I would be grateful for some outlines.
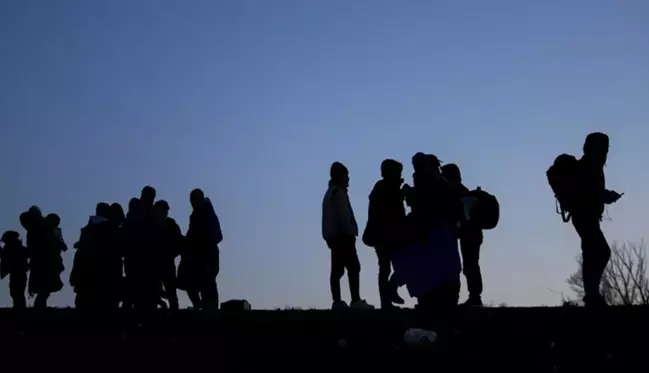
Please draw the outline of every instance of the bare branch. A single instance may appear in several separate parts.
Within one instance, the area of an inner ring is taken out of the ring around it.
[[[601,294],[610,305],[624,305],[649,304],[649,277],[647,261],[647,250],[643,239],[638,243],[621,243],[614,242],[611,246],[611,258],[603,274],[601,284]],[[566,282],[577,298],[583,298],[584,294],[583,274],[582,270],[583,261],[581,254],[577,259],[578,269],[567,278]]]

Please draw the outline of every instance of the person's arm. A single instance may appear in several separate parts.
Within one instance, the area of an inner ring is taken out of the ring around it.
[[[215,242],[218,246],[223,240],[223,235],[220,223],[220,221],[217,214],[215,212],[214,214],[214,222],[215,226],[214,227],[216,236],[215,238],[216,242]]]

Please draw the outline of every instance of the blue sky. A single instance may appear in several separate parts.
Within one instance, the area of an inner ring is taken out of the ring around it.
[[[607,172],[609,186],[627,194],[608,211],[613,220],[603,224],[610,240],[639,240],[647,231],[647,139],[649,135],[649,4],[641,0],[505,1],[290,0],[256,1],[159,1],[7,0],[0,3],[0,168],[5,174],[0,189],[0,228],[19,229],[18,215],[32,204],[61,215],[64,235],[71,246],[98,201],[125,203],[149,183],[172,205],[171,213],[185,231],[190,211],[188,196],[192,188],[201,187],[211,197],[224,228],[219,282],[222,298],[247,298],[255,308],[329,307],[329,253],[320,235],[321,204],[332,160],[343,161],[351,171],[350,197],[361,227],[365,225],[368,193],[379,176],[379,162],[389,157],[404,161],[409,179],[411,155],[418,151],[433,152],[445,161],[459,163],[467,186],[480,186],[500,197],[502,218],[498,229],[486,233],[482,256],[486,301],[516,305],[557,304],[567,276],[574,270],[579,244],[575,232],[555,214],[553,197],[545,179],[545,170],[559,152],[579,153],[586,133],[603,130],[613,138]],[[359,243],[363,297],[378,305],[375,253]],[[52,297],[53,304],[71,305],[73,293],[69,287]],[[0,304],[10,304],[6,282],[0,285]],[[66,254],[66,283],[73,251]]]

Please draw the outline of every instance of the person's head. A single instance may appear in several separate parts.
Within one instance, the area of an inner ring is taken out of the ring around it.
[[[19,217],[19,220],[24,229],[28,231],[33,228],[33,220],[34,222],[33,215],[28,211],[21,213]]]
[[[450,163],[441,167],[441,172],[445,179],[451,182],[456,183],[460,183],[462,182],[461,173],[459,168],[456,164]]]
[[[195,188],[190,194],[190,202],[193,209],[196,209],[203,205],[205,201],[205,196],[202,190],[198,188]]]
[[[606,134],[598,132],[594,132],[589,134],[586,138],[583,148],[584,155],[589,158],[602,165],[603,166],[606,162],[609,149],[609,138]]]
[[[169,204],[164,200],[160,200],[154,203],[154,205],[159,214],[163,217],[168,217],[170,208]]]
[[[141,203],[140,199],[134,197],[129,200],[128,209],[128,213],[131,214],[135,214],[139,213],[141,205]]]
[[[109,203],[101,202],[96,205],[96,210],[95,215],[107,219],[109,219],[111,215],[111,211]]]
[[[115,222],[121,224],[125,219],[125,215],[124,211],[122,207],[119,203],[113,203],[110,205],[111,215],[111,219]]]
[[[46,222],[52,227],[55,228],[59,227],[61,221],[60,217],[57,214],[53,213],[49,213],[45,218]]]
[[[3,233],[1,240],[5,245],[10,245],[18,243],[20,243],[20,236],[18,232],[9,230]]]
[[[403,181],[402,177],[403,165],[399,162],[392,159],[385,159],[381,164],[381,174],[383,179],[393,181],[399,181],[400,185]]]
[[[411,160],[414,171],[417,172],[424,171],[427,167],[428,163],[426,154],[422,153],[423,152],[419,152],[415,154],[414,154]]]
[[[332,182],[338,185],[346,187],[349,185],[349,173],[347,167],[340,162],[333,162],[330,168],[330,178]]]
[[[42,213],[39,207],[35,205],[34,205],[29,208],[28,213],[36,220],[42,219],[43,217]]]
[[[156,197],[156,191],[153,187],[149,186],[145,186],[142,190],[140,200],[141,200],[143,204],[149,205],[153,205],[154,202]]]
[[[428,167],[434,171],[439,171],[439,170],[441,163],[437,156],[433,154],[426,154],[426,159],[427,167]]]

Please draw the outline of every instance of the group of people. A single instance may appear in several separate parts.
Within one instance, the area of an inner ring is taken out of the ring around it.
[[[445,271],[443,281],[438,281],[426,292],[417,297],[422,308],[452,310],[458,305],[460,286],[460,270],[465,274],[469,296],[464,305],[481,307],[483,286],[479,262],[484,230],[496,228],[499,218],[499,206],[495,197],[480,188],[472,190],[463,185],[460,169],[456,164],[442,164],[433,154],[416,153],[412,158],[413,173],[413,186],[404,183],[402,176],[403,164],[393,159],[385,159],[380,166],[382,179],[376,183],[369,196],[368,221],[361,237],[364,244],[375,249],[378,260],[378,286],[382,310],[405,303],[396,290],[407,283],[405,274],[392,271],[394,260],[410,247],[418,245],[426,250],[442,250],[441,246],[454,248],[461,253],[461,267],[459,263],[459,253],[439,255],[441,262],[429,263],[428,271]],[[606,305],[599,288],[602,276],[610,257],[610,248],[600,227],[605,205],[616,202],[623,195],[605,188],[604,168],[609,148],[609,137],[602,133],[592,133],[587,136],[580,160],[569,154],[561,154],[547,172],[548,181],[558,203],[565,223],[571,220],[582,242],[584,292],[584,303],[588,308]],[[359,230],[348,195],[349,171],[341,162],[331,164],[329,184],[322,203],[322,234],[331,254],[330,288],[333,302],[332,308],[375,308],[360,297],[359,275],[361,269],[356,249],[356,240],[359,235]],[[448,240],[438,245],[430,241],[431,233],[437,230],[448,231],[456,245],[448,245]],[[340,282],[346,271],[348,275],[351,299],[350,305],[342,300]],[[415,251],[407,251],[410,255],[420,255]],[[457,271],[447,269],[454,268],[457,257]],[[406,214],[406,206],[411,209]]]
[[[463,185],[459,167],[454,164],[441,165],[437,157],[431,154],[417,153],[412,157],[413,175],[413,186],[404,183],[402,176],[403,164],[393,159],[385,159],[380,166],[382,179],[375,184],[369,196],[368,220],[361,239],[365,245],[375,249],[379,265],[378,281],[381,309],[393,309],[395,305],[404,303],[397,290],[405,282],[401,275],[392,272],[392,262],[395,255],[406,247],[420,244],[427,246],[430,234],[437,227],[444,227],[460,242],[465,274],[468,283],[469,295],[466,305],[482,305],[482,278],[479,264],[480,248],[483,238],[483,229],[491,229],[495,227],[499,218],[499,206],[495,197],[480,189],[472,190]],[[359,284],[360,265],[355,246],[359,231],[348,196],[349,171],[341,162],[335,162],[331,165],[329,187],[323,200],[322,229],[323,237],[331,251],[330,285],[333,301],[332,308],[374,308],[360,297]],[[445,289],[444,302],[457,304],[459,295],[459,271],[456,279],[452,276],[439,285]],[[340,282],[346,270],[349,279],[351,300],[349,305],[341,299]],[[473,212],[469,214],[466,206],[471,204]],[[410,212],[406,214],[406,206],[410,207]]]
[[[192,207],[187,233],[183,235],[177,223],[169,215],[170,205],[164,200],[157,200],[154,187],[145,186],[139,198],[132,198],[129,202],[127,215],[119,203],[98,203],[86,226],[82,228],[79,240],[74,246],[76,250],[69,281],[75,292],[75,305],[78,309],[100,311],[121,308],[154,309],[160,306],[174,310],[179,308],[177,290],[185,290],[195,309],[216,310],[219,305],[216,278],[219,272],[219,245],[223,238],[219,220],[210,201],[199,188],[189,194]],[[24,245],[18,232],[9,230],[2,235],[3,248],[1,252],[0,277],[9,276],[9,289],[15,308],[26,308],[25,291],[35,296],[34,308],[45,308],[50,295],[61,290],[64,286],[61,277],[64,267],[61,253],[68,250],[59,227],[60,219],[55,213],[43,217],[39,208],[34,206],[20,215],[20,222],[27,233]],[[175,261],[180,255],[180,263],[177,269]]]
[[[216,278],[219,272],[219,245],[223,239],[219,220],[210,201],[199,188],[190,193],[192,211],[187,232],[183,235],[175,220],[169,216],[169,204],[163,200],[155,201],[156,189],[148,186],[143,188],[140,198],[130,199],[127,215],[118,203],[99,203],[74,246],[76,251],[69,281],[76,294],[75,304],[78,309],[155,308],[161,306],[178,309],[177,289],[186,291],[195,309],[217,310],[219,305]],[[463,185],[459,167],[453,163],[443,165],[434,154],[417,153],[412,157],[413,185],[404,184],[402,163],[392,159],[385,159],[381,165],[381,179],[374,186],[369,196],[368,220],[362,235],[362,243],[375,249],[379,265],[378,281],[381,309],[390,309],[405,302],[398,294],[398,287],[408,284],[407,276],[392,269],[396,259],[411,247],[422,247],[429,251],[439,250],[442,245],[452,252],[438,257],[427,271],[443,271],[445,275],[424,293],[416,296],[423,307],[451,310],[458,306],[461,270],[466,278],[469,296],[464,305],[481,306],[483,286],[479,262],[484,230],[496,228],[499,220],[499,206],[496,198],[479,187],[472,190]],[[612,252],[599,226],[606,206],[619,200],[622,194],[606,189],[604,172],[609,146],[609,137],[601,132],[587,135],[581,159],[568,154],[558,156],[546,174],[564,222],[571,221],[580,237],[583,260],[584,303],[588,308],[607,305],[598,288]],[[10,294],[16,308],[26,308],[25,291],[35,296],[34,308],[45,308],[50,295],[63,289],[61,277],[64,267],[61,254],[67,250],[60,228],[60,218],[55,214],[43,215],[38,207],[33,206],[18,219],[27,232],[25,246],[18,232],[9,230],[2,235],[0,278],[9,277]],[[360,297],[360,263],[355,249],[359,230],[348,195],[349,171],[341,162],[331,164],[329,185],[322,203],[322,235],[331,253],[330,287],[334,308],[375,308]],[[342,301],[340,282],[347,270],[352,303]],[[445,231],[453,244],[437,245],[431,232]],[[174,261],[180,256],[178,270]]]

